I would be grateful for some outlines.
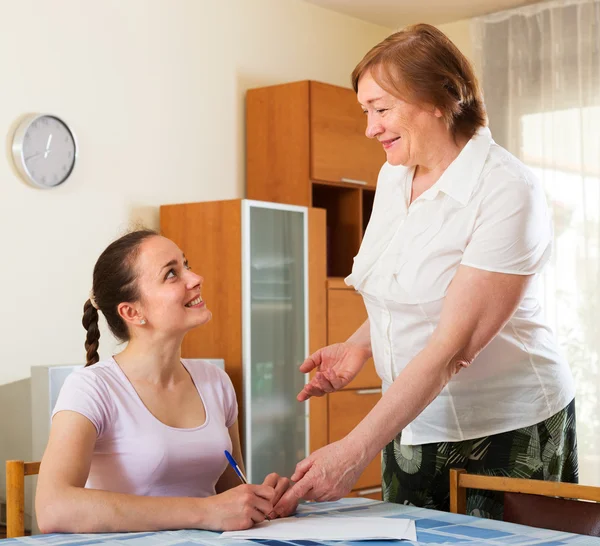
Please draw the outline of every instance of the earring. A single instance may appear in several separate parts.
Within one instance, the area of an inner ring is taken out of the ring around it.
[[[140,322],[141,325],[145,325],[146,324],[146,320],[145,319],[141,319]]]

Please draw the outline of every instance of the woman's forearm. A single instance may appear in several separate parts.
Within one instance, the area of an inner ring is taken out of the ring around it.
[[[210,498],[176,497],[148,497],[68,486],[58,491],[54,490],[51,498],[39,495],[36,499],[36,512],[39,528],[44,533],[84,533],[107,532],[148,531],[189,528],[209,528]]]
[[[358,346],[368,351],[371,357],[372,355],[371,340],[369,319],[368,319],[348,338],[347,343]]]
[[[361,453],[367,460],[371,460],[406,426],[410,423],[435,399],[450,380],[457,368],[452,363],[453,358],[444,351],[428,346],[419,353],[406,367],[399,375],[381,399],[371,411],[348,436],[352,444],[360,447]]]

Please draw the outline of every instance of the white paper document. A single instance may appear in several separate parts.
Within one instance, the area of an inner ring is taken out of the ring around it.
[[[413,520],[377,517],[348,517],[308,516],[306,517],[290,517],[264,522],[248,530],[224,532],[220,536],[224,538],[233,539],[237,538],[246,540],[250,539],[305,540],[331,541],[336,540],[350,541],[365,540],[384,540],[389,539],[417,541],[415,524]]]

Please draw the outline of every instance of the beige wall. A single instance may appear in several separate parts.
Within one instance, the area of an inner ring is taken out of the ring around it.
[[[456,22],[439,25],[439,29],[443,31],[453,42],[472,63],[474,60],[474,52],[470,28],[471,20],[467,19],[456,21]]]
[[[101,250],[133,221],[141,220],[156,228],[159,204],[243,197],[243,96],[246,88],[307,78],[347,86],[351,70],[366,51],[389,33],[389,29],[372,25],[296,0],[52,0],[3,1],[0,22],[0,67],[2,72],[0,122],[6,143],[4,156],[0,161],[0,231],[3,243],[0,277],[0,324],[2,355],[0,370],[0,496],[4,496],[3,460],[29,456],[31,438],[28,387],[31,366],[38,364],[66,364],[82,362],[84,331],[80,323],[82,306],[90,288],[92,267]],[[9,134],[16,120],[27,112],[47,112],[61,116],[70,123],[80,142],[80,155],[73,175],[63,187],[47,192],[28,187],[14,175],[9,155]],[[101,356],[109,355],[115,346],[105,334],[101,340]]]

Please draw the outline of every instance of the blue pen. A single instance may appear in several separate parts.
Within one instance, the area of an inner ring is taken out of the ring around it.
[[[229,463],[232,467],[238,476],[244,484],[249,484],[246,478],[233,457],[226,449],[224,452],[227,459]],[[265,519],[268,521],[271,521],[269,516],[265,515]]]
[[[242,481],[244,484],[248,484],[248,482],[238,465],[232,455],[226,450],[224,452],[227,459],[229,463],[232,467],[238,476]]]

